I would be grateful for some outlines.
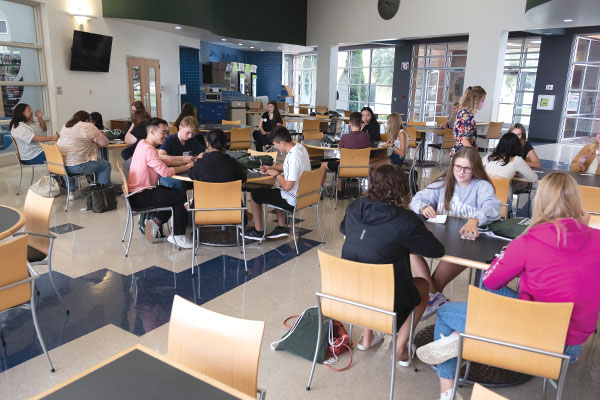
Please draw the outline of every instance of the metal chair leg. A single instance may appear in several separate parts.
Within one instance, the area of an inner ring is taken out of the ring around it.
[[[299,251],[296,237],[295,228],[295,208],[294,211],[292,215],[292,232],[297,255],[299,255]]]
[[[316,209],[317,209],[316,213],[317,219],[317,223],[319,231],[321,238],[321,243],[325,243],[324,239],[323,232],[320,225],[319,210],[319,204],[317,203]]]
[[[18,188],[17,192],[17,196],[19,194],[22,181],[23,168],[21,164],[19,164],[20,170],[20,179]]]
[[[246,274],[248,272],[247,263],[246,249],[245,246],[244,229],[243,225],[241,225],[239,226],[240,230],[239,237],[241,237],[242,247],[244,262],[245,270]]]
[[[68,308],[64,299],[58,290],[55,284],[53,277],[53,273],[51,259],[52,249],[52,245],[51,243],[50,249],[47,260],[48,274],[50,281],[51,284],[56,294],[66,311],[66,315],[70,314],[70,310]]]
[[[130,218],[132,219],[133,218],[132,213],[128,204],[127,205],[127,214],[126,225],[122,236],[122,240],[120,241],[124,242],[126,233],[129,226]]]
[[[30,183],[30,187],[33,183],[35,171],[35,166],[32,165],[32,173]]]
[[[267,207],[267,204],[263,204],[262,206],[263,210],[263,237],[260,239],[259,244],[263,242],[261,241],[264,241],[266,236],[267,220],[267,215],[266,211]]]
[[[396,359],[397,337],[397,325],[396,318],[397,317],[393,316],[393,324],[392,345],[391,351],[392,355],[391,357],[392,363],[392,371],[391,375],[390,394],[389,399],[393,400],[394,388],[395,384],[396,364]],[[409,352],[410,354],[410,349]]]
[[[67,189],[66,203],[65,208],[65,212],[69,211],[68,210],[69,201],[70,185],[69,178],[67,175],[65,178]],[[51,189],[51,184],[50,187]],[[50,190],[49,193],[50,195]]]
[[[320,300],[317,295],[317,300],[318,322],[318,331],[316,344],[314,356],[312,365],[308,381],[306,388],[307,392],[310,388],[315,369],[318,352],[320,345],[321,338],[322,322],[322,318]]]
[[[32,289],[31,287],[32,296],[30,302],[32,317],[37,335],[45,356],[50,367],[51,372],[55,372],[54,368],[51,361],[43,339],[39,326],[36,313],[36,309],[34,296],[35,290],[35,284],[33,280],[31,283]]]
[[[129,235],[128,244],[126,249],[126,253],[125,256],[128,257],[128,253],[130,246],[132,238],[132,235],[134,227],[134,223],[133,218],[130,225],[130,231]],[[141,219],[141,216],[140,217]]]

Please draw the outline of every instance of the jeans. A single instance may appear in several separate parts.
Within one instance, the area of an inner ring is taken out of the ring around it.
[[[169,177],[159,177],[159,182],[161,186],[163,186],[179,190],[185,192],[189,187],[190,189],[192,185],[191,185],[187,182],[176,179]]]
[[[434,334],[434,340],[440,339],[441,335],[448,336],[454,332],[459,332],[464,333],[465,329],[467,310],[467,302],[448,302],[441,307],[438,311]],[[457,359],[453,358],[442,363],[437,366],[437,375],[441,378],[453,380],[455,375]],[[582,352],[583,344],[578,345],[564,346],[564,354],[571,356],[570,363],[576,362]],[[518,298],[518,293],[508,287],[504,287],[497,290],[490,290],[482,286],[483,289],[506,297]]]
[[[389,157],[391,163],[398,166],[402,166],[404,159],[405,158],[400,156],[400,155],[392,153]]]
[[[103,185],[110,186],[111,184],[110,178],[111,172],[111,165],[108,161],[102,160],[97,161],[91,161],[81,164],[73,166],[67,166],[65,167],[68,174],[95,174],[97,178],[97,182]],[[69,185],[70,191],[72,194],[75,190],[75,178],[69,178]]]
[[[45,153],[42,152],[35,157],[29,160],[22,160],[22,163],[25,164],[29,165],[42,164],[46,161]]]

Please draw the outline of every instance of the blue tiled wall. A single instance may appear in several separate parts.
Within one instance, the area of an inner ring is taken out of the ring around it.
[[[181,95],[181,104],[188,102],[193,104],[197,108],[199,107],[199,103],[204,99],[203,93],[200,89],[202,80],[201,73],[200,57],[199,50],[197,49],[185,47],[180,47],[179,58],[180,56],[180,83],[186,85],[186,95]]]
[[[257,96],[268,96],[270,100],[278,100],[282,86],[282,52],[257,52],[247,51],[246,54],[246,59],[245,63],[257,65]]]

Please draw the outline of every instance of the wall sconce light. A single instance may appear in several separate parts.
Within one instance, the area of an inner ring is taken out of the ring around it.
[[[71,14],[74,18],[76,22],[79,26],[79,28],[82,32],[84,29],[84,24],[90,19],[95,18],[94,16],[81,14]]]

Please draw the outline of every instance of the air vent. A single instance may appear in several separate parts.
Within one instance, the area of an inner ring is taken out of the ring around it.
[[[8,33],[7,24],[7,20],[0,20],[0,34],[6,34]]]

